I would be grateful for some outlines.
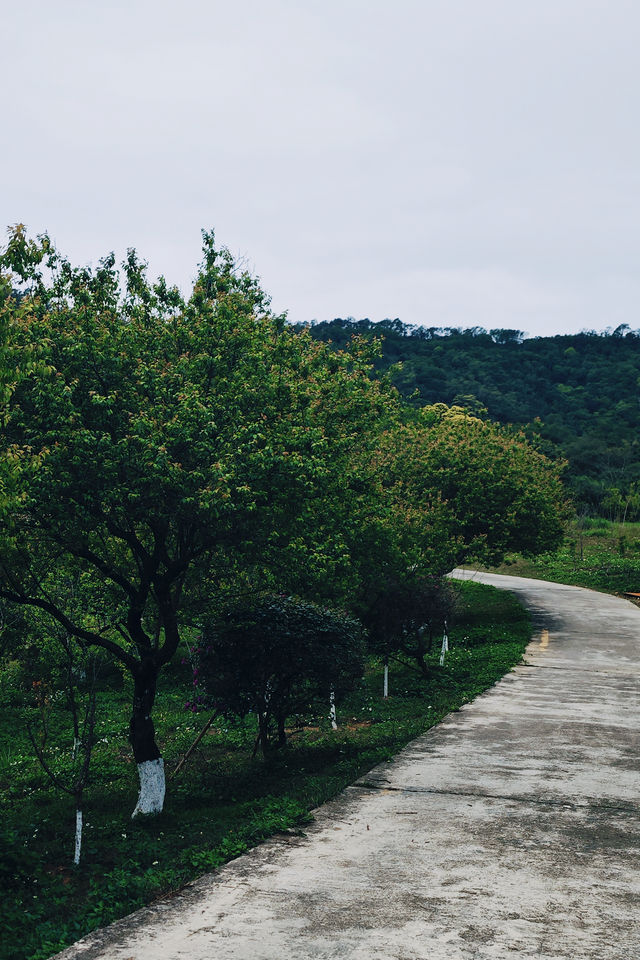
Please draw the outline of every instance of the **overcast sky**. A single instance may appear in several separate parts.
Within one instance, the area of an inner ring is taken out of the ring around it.
[[[280,310],[297,322],[352,316],[438,326],[515,327],[534,335],[640,324],[640,56],[640,3],[636,0],[395,0],[179,0],[23,0],[2,10],[2,219],[5,225],[23,221],[32,233],[48,231],[64,254],[84,264],[133,245],[156,273],[187,289],[200,256],[200,228],[214,228],[218,241],[246,259]]]

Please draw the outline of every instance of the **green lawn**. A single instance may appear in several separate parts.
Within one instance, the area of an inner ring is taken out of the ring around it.
[[[164,814],[151,820],[130,820],[136,797],[136,772],[127,741],[129,690],[104,690],[99,697],[98,744],[94,750],[92,783],[86,791],[83,857],[80,868],[72,868],[74,813],[71,798],[54,792],[34,758],[26,730],[27,720],[38,720],[32,694],[19,689],[16,666],[8,663],[0,676],[1,719],[0,724],[0,843],[4,849],[0,866],[0,960],[42,960],[87,933],[223,864],[275,832],[303,829],[313,809],[374,765],[389,759],[405,744],[493,684],[520,659],[531,633],[529,616],[512,595],[473,583],[460,584],[460,608],[444,668],[438,666],[439,650],[433,654],[433,678],[425,682],[409,664],[393,661],[390,672],[390,698],[382,700],[382,664],[371,661],[362,684],[339,709],[340,729],[334,734],[324,716],[291,717],[290,748],[267,762],[251,758],[255,735],[254,721],[214,724],[178,777],[170,782]],[[208,717],[183,710],[192,682],[189,665],[177,663],[164,677],[155,712],[158,734],[170,772],[192,742]],[[53,692],[44,708],[50,714],[49,754],[60,770],[65,766],[69,745],[63,705]]]

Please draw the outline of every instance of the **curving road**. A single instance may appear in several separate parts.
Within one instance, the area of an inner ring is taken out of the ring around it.
[[[319,811],[305,838],[274,839],[189,887],[178,897],[144,910],[85,939],[58,956],[67,960],[341,960],[482,960],[534,958],[545,960],[638,960],[640,956],[640,796],[639,755],[640,608],[605,594],[540,581],[455,571],[516,592],[533,612],[536,632],[523,663],[489,691],[408,746],[393,762],[380,766]]]

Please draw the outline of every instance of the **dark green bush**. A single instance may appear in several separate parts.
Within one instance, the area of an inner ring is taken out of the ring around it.
[[[288,716],[310,710],[320,698],[325,700],[328,713],[330,695],[338,702],[363,673],[363,632],[360,623],[346,613],[294,597],[281,594],[262,593],[232,601],[203,630],[195,671],[204,702],[223,714],[241,717],[254,712],[258,717],[260,745],[265,756],[276,742],[282,746],[286,741],[285,721]]]

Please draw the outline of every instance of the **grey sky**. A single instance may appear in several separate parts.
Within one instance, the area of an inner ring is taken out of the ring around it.
[[[435,325],[517,327],[535,335],[640,323],[640,171],[639,84],[640,4],[635,0],[348,0],[256,0],[106,1],[24,0],[3,11],[2,221],[49,232],[63,252],[83,264],[134,245],[154,273],[187,287],[200,255],[200,227],[215,228],[218,240],[249,260],[274,302],[295,321],[351,316]]]

